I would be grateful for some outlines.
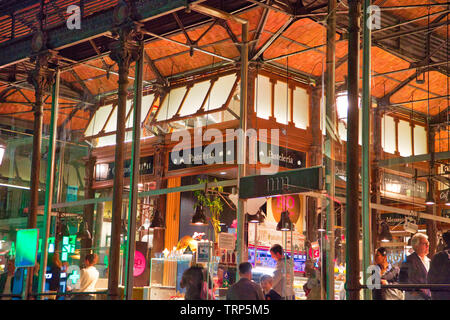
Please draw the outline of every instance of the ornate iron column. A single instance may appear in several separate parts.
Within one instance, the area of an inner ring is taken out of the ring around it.
[[[334,270],[335,248],[335,208],[334,204],[335,192],[335,143],[330,131],[336,132],[336,108],[335,104],[336,100],[335,95],[335,72],[336,24],[336,16],[335,12],[337,7],[336,0],[328,0],[327,34],[326,65],[326,123],[330,125],[327,126],[325,142],[326,160],[326,186],[327,192],[331,199],[328,199],[328,204],[326,208],[326,214],[327,218],[326,227],[327,234],[326,247],[326,296],[327,300],[334,300]]]
[[[360,239],[360,223],[359,190],[358,191],[359,180],[358,126],[359,124],[358,109],[359,81],[359,64],[360,42],[360,28],[361,0],[349,0],[349,18],[348,63],[348,112],[347,143],[347,165],[346,206],[346,233],[347,255],[346,259],[347,263],[346,283],[347,291],[347,298],[350,300],[359,300],[360,282],[359,284],[360,272],[359,241]]]
[[[30,171],[30,206],[28,220],[28,228],[37,228],[37,221],[38,201],[41,160],[42,132],[44,111],[44,92],[49,91],[54,81],[54,72],[49,68],[49,64],[55,55],[54,51],[47,50],[38,54],[30,59],[35,63],[35,67],[28,77],[28,82],[33,85],[35,92],[35,102],[33,108],[34,114],[33,137],[33,142],[32,159]],[[33,268],[28,268],[25,288],[24,293],[26,299],[29,299],[31,293],[33,281]],[[36,47],[38,50],[42,47]]]
[[[372,120],[373,148],[373,158],[371,168],[371,203],[381,204],[381,170],[379,166],[380,157],[382,153],[382,147],[381,143],[382,139],[382,115],[381,106],[382,105],[378,104],[377,108],[372,110],[373,114]],[[379,217],[376,209],[372,209],[372,224],[371,228],[372,238],[372,248],[375,249],[379,247],[378,240],[378,223]]]
[[[119,274],[121,235],[121,231],[123,200],[124,151],[126,108],[129,69],[132,62],[135,61],[138,54],[138,43],[133,39],[135,34],[135,24],[127,17],[118,17],[122,20],[115,32],[119,36],[117,41],[110,46],[111,51],[110,58],[116,62],[119,68],[117,118],[115,158],[115,169],[113,183],[112,215],[110,259],[108,284],[109,298],[116,301],[119,297],[118,287],[119,285]],[[121,9],[125,8],[122,5]]]
[[[54,79],[54,73],[49,67],[49,63],[56,53],[49,50],[32,58],[35,62],[35,67],[28,77],[28,82],[33,85],[35,92],[35,102],[33,108],[34,115],[33,138],[33,145],[30,181],[30,208],[28,220],[28,228],[36,228],[37,221],[38,196],[41,155],[43,118],[44,100],[44,92],[49,91]]]
[[[437,168],[435,165],[435,145],[436,127],[432,126],[428,126],[428,151],[431,155],[431,159],[429,163],[429,168],[430,176],[428,179],[428,184],[430,195],[431,193],[436,200],[436,187],[434,182],[432,176],[437,173]],[[429,255],[430,259],[436,252],[437,246],[437,230],[436,221],[428,219],[426,221],[428,239],[429,241]],[[427,214],[435,215],[436,205],[427,205],[426,210]]]

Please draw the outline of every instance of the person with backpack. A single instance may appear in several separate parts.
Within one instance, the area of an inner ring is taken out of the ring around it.
[[[428,274],[428,284],[450,284],[450,231],[448,231],[442,235],[445,244],[445,248],[440,252],[436,253],[433,257],[430,264],[430,268]],[[445,288],[436,290],[431,289],[431,294],[432,300],[450,300],[450,288]]]

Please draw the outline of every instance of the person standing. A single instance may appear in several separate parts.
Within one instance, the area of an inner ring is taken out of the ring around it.
[[[381,285],[397,284],[399,276],[400,270],[399,268],[390,264],[387,260],[387,248],[381,247],[376,250],[375,258],[375,262],[379,269],[380,275],[380,281]],[[373,289],[372,300],[403,300],[404,296],[402,291],[398,289],[386,288],[380,289]]]
[[[407,257],[400,267],[399,282],[402,284],[427,284],[427,276],[430,265],[430,259],[426,256],[429,252],[429,245],[428,238],[425,234],[417,233],[411,238],[411,244],[414,252]],[[405,300],[431,300],[431,294],[429,289],[405,289]]]
[[[80,275],[80,288],[73,291],[77,292],[92,292],[96,291],[95,286],[97,282],[99,277],[99,273],[95,266],[98,261],[98,257],[96,253],[86,255],[85,262],[85,268],[82,269]],[[94,300],[94,295],[92,294],[76,294],[72,300]]]
[[[202,300],[202,291],[204,283],[204,274],[202,266],[192,266],[183,272],[182,278],[180,282],[180,288],[186,288],[185,300]]]
[[[431,261],[430,268],[428,274],[428,283],[433,284],[450,284],[450,231],[448,231],[442,235],[445,247],[441,252],[436,253],[433,257]],[[432,300],[450,300],[450,288],[444,288],[446,289],[431,290],[431,294]]]
[[[281,300],[281,296],[275,291],[272,288],[273,279],[270,275],[264,274],[260,279],[260,284],[262,288],[265,298],[265,300]]]
[[[252,278],[252,265],[248,262],[244,262],[239,265],[239,272],[240,280],[229,288],[226,297],[227,300],[265,300],[263,292],[261,286],[251,280]]]
[[[292,260],[284,254],[282,246],[278,244],[276,244],[271,247],[270,251],[272,258],[276,260],[276,268],[274,272],[273,279],[273,289],[281,296],[283,300],[295,300],[295,293],[293,287],[293,278],[291,275],[291,271],[293,268],[293,264]]]
[[[3,294],[7,295],[12,294],[13,290],[14,277],[15,273],[15,260],[10,258],[7,262],[6,267],[7,265],[6,270],[0,277],[0,293]],[[0,299],[5,300],[11,300],[11,297],[5,297],[7,296],[3,297],[0,297]]]
[[[305,274],[308,278],[307,282],[304,284],[303,289],[307,298],[307,300],[321,300],[321,283],[316,268],[314,267],[314,263],[310,260],[309,260],[305,262]]]

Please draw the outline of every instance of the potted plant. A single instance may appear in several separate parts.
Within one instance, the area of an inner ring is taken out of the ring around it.
[[[211,187],[207,189],[203,190],[198,190],[194,191],[194,197],[197,198],[193,208],[195,209],[199,206],[209,209],[209,217],[214,230],[215,239],[217,242],[218,234],[221,230],[220,223],[220,216],[223,211],[223,203],[219,194],[224,191],[222,186],[217,186],[215,187]],[[199,183],[208,183],[207,179],[198,178]],[[213,182],[217,182],[216,178]]]

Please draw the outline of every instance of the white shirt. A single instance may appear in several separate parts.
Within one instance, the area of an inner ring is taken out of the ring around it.
[[[96,291],[95,286],[97,281],[99,277],[99,273],[97,269],[93,266],[91,266],[81,270],[80,284],[80,288],[75,291],[80,292],[92,292]]]
[[[423,259],[419,256],[427,271],[428,273],[430,266],[430,262],[431,260],[426,256],[425,255]]]
[[[290,297],[296,294],[293,288],[293,279],[291,276],[291,270],[293,267],[292,259],[287,259],[283,258],[283,259],[277,261],[276,268],[274,272],[273,277],[272,289],[278,293],[282,297]],[[285,274],[285,260],[286,262],[286,272]]]

